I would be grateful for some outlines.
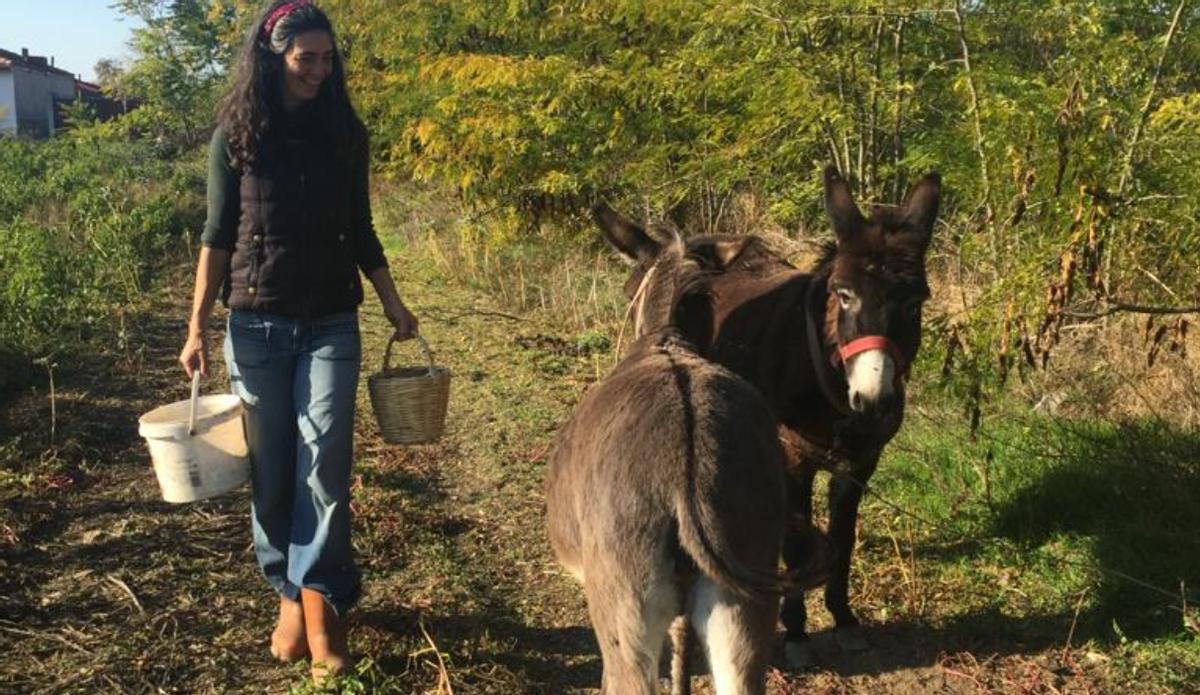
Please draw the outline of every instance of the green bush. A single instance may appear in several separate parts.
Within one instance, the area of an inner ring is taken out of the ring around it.
[[[157,159],[147,143],[116,138],[83,126],[72,133],[47,142],[0,140],[0,341],[0,353],[24,359],[75,352],[88,340],[110,338],[114,330],[113,312],[140,300],[173,248],[171,242],[198,228],[198,211],[202,209],[203,172],[198,156],[176,161]]]

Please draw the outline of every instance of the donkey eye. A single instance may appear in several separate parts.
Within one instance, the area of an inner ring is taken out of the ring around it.
[[[843,310],[848,309],[855,298],[853,292],[847,289],[837,289],[836,293],[839,299],[840,305]]]

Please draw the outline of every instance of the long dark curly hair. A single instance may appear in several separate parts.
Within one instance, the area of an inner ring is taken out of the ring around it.
[[[226,133],[231,153],[231,163],[239,172],[253,169],[274,128],[282,121],[283,103],[284,55],[299,34],[314,30],[327,32],[334,45],[333,70],[321,87],[313,105],[324,136],[328,138],[335,152],[345,156],[358,151],[366,136],[364,127],[354,110],[347,93],[344,66],[331,22],[323,11],[311,4],[301,4],[277,20],[268,37],[264,30],[264,23],[287,0],[275,0],[264,9],[251,26],[239,57],[233,85],[223,100],[218,113],[218,123]]]

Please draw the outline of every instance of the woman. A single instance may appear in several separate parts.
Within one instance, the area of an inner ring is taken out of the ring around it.
[[[221,107],[209,154],[208,215],[202,241],[187,339],[179,358],[187,374],[208,372],[206,326],[218,289],[230,311],[224,350],[232,387],[244,402],[246,429],[252,464],[252,521],[257,560],[280,599],[278,621],[270,640],[272,654],[287,662],[311,655],[314,679],[349,665],[344,614],[360,595],[360,577],[352,559],[349,504],[354,412],[361,354],[356,309],[363,297],[359,269],[369,278],[400,340],[414,334],[418,323],[399,298],[373,227],[369,208],[367,136],[347,97],[343,67],[328,17],[308,0],[272,3],[256,23],[244,47],[234,86]]]

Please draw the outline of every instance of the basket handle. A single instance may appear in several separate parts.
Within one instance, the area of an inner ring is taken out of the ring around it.
[[[434,360],[432,351],[427,341],[418,333],[413,333],[412,337],[416,339],[423,353],[428,364],[428,375],[432,376],[434,372]],[[393,333],[386,347],[383,365],[383,371],[386,372],[391,369],[391,357],[393,345],[399,341],[394,333]]]

